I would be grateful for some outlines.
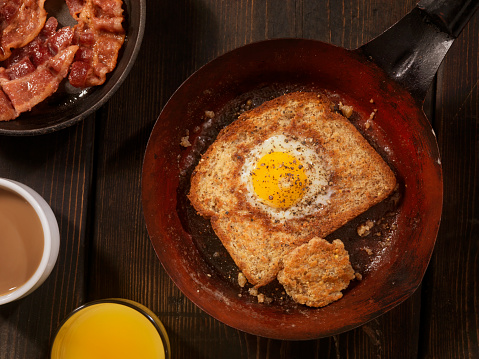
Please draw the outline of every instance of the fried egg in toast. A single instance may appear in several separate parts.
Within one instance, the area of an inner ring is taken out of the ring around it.
[[[348,119],[333,110],[333,105],[329,99],[321,94],[309,92],[295,92],[278,97],[242,114],[238,119],[221,130],[216,140],[203,155],[192,175],[189,198],[196,211],[202,216],[210,219],[214,230],[235,262],[251,284],[257,287],[265,285],[274,280],[283,267],[285,258],[296,248],[307,243],[313,238],[323,238],[385,198],[393,191],[396,181],[394,174],[386,163]]]

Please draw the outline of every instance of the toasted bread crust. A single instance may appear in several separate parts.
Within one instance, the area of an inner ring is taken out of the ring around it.
[[[250,213],[256,211],[248,203],[237,198],[239,193],[247,188],[236,179],[246,156],[256,146],[275,134],[289,133],[300,138],[313,138],[319,141],[318,145],[329,159],[332,170],[332,190],[331,204],[319,210],[316,215],[288,222],[288,228],[294,232],[303,231],[324,237],[373,205],[383,200],[394,189],[396,182],[394,174],[382,158],[369,144],[348,120],[330,109],[331,103],[324,96],[313,93],[292,93],[267,102],[257,108],[245,113],[237,120],[222,130],[215,141],[202,157],[192,176],[189,198],[198,213],[207,218],[221,213],[235,211]]]
[[[284,287],[287,293],[298,303],[314,307],[323,307],[339,299],[343,296],[341,291],[348,287],[350,281],[355,278],[354,271],[349,260],[348,252],[344,249],[344,245],[340,240],[336,239],[331,243],[321,238],[315,237],[306,244],[300,246],[287,254],[284,258],[283,263],[283,267],[278,274],[277,278]]]
[[[216,140],[206,151],[192,175],[189,199],[199,214],[212,220],[214,230],[250,283],[260,287],[274,279],[280,268],[283,258],[290,250],[308,241],[314,236],[323,238],[355,217],[386,198],[393,190],[396,184],[395,176],[387,164],[348,120],[332,110],[332,103],[322,94],[296,92],[279,97],[241,115],[239,119],[221,130]],[[299,140],[310,139],[315,151],[325,159],[330,169],[330,185],[331,195],[329,204],[318,207],[314,214],[278,222],[245,199],[246,187],[238,178],[246,157],[256,147],[272,136],[285,133]],[[264,270],[254,256],[259,254],[267,260]],[[275,244],[287,246],[289,251],[275,250]]]
[[[257,287],[263,286],[274,280],[282,265],[282,260],[285,255],[295,248],[303,243],[308,241],[291,233],[281,232],[270,228],[266,219],[262,218],[256,218],[251,214],[226,214],[228,215],[216,216],[211,218],[212,227],[224,246],[231,255],[236,264],[241,270],[250,283]]]

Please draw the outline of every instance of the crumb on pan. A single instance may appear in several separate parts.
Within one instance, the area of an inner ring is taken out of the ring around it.
[[[346,118],[350,118],[353,112],[353,106],[350,106],[342,104],[342,102],[339,102],[338,107],[341,112]]]
[[[206,111],[205,112],[205,117],[209,118],[210,119],[214,118],[215,116],[215,112],[213,111],[208,110]]]
[[[366,252],[369,256],[373,255],[373,251],[368,247],[363,247],[362,250]]]
[[[374,222],[370,220],[368,220],[364,223],[360,224],[357,228],[357,233],[360,237],[364,237],[370,234],[371,232],[371,230],[374,226]]]
[[[373,120],[377,112],[377,109],[374,109],[371,113],[368,120],[371,120],[369,121]]]
[[[261,293],[260,294],[257,288],[254,287],[249,289],[249,294],[256,297],[259,304],[260,303],[268,304],[272,303],[273,299]]]
[[[243,288],[246,284],[247,283],[247,279],[246,278],[242,272],[239,272],[238,275],[238,282],[239,286]]]
[[[186,136],[182,137],[181,136],[180,145],[183,147],[190,147],[191,145],[191,143],[189,141],[189,132],[190,131],[186,130]]]

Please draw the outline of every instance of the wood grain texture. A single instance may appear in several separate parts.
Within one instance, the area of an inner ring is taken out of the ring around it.
[[[162,268],[150,244],[141,209],[141,166],[149,134],[162,108],[178,86],[198,68],[219,55],[245,44],[270,38],[299,37],[315,39],[352,49],[372,39],[397,21],[415,6],[416,0],[236,0],[157,0],[148,2],[146,31],[140,54],[129,76],[115,95],[95,115],[76,126],[45,136],[22,138],[0,136],[0,176],[22,181],[38,191],[51,205],[59,221],[62,241],[58,263],[49,279],[33,294],[18,302],[0,307],[0,359],[29,359],[46,358],[56,329],[69,312],[86,301],[111,297],[120,297],[135,300],[151,308],[164,322],[172,344],[173,358],[367,358],[479,358],[479,244],[478,229],[479,125],[479,13],[475,17],[453,46],[426,101],[425,110],[434,125],[439,141],[444,172],[445,197],[443,219],[434,255],[422,286],[413,296],[386,314],[354,330],[329,338],[305,341],[281,341],[253,336],[224,325],[201,311],[179,291]]]
[[[88,243],[86,238],[89,197],[89,189],[91,182],[93,143],[93,123],[91,119],[76,126],[57,133],[36,137],[0,137],[0,176],[22,182],[34,189],[48,202],[56,216],[60,231],[60,249],[56,266],[48,279],[35,292],[23,299],[0,307],[0,359],[21,358],[42,359],[48,356],[51,340],[61,321],[74,309],[86,300],[85,281],[87,270],[85,263]]]
[[[364,327],[343,335],[314,341],[296,342],[282,342],[241,333],[214,320],[197,308],[175,288],[155,258],[143,224],[135,210],[139,203],[141,156],[150,130],[158,113],[151,112],[153,107],[163,104],[175,88],[195,70],[215,57],[244,44],[271,38],[290,37],[308,37],[332,42],[338,45],[354,48],[375,36],[398,20],[415,5],[411,2],[383,3],[291,1],[280,2],[274,1],[189,1],[169,2],[163,1],[160,7],[149,9],[149,16],[160,20],[147,23],[146,35],[139,58],[127,82],[112,99],[97,124],[98,141],[94,244],[89,299],[120,296],[140,301],[154,310],[164,322],[170,335],[176,358],[327,358],[338,357],[376,358],[387,354],[393,358],[416,357],[418,336],[420,296],[416,296],[391,312]],[[139,92],[130,91],[146,84],[149,88]],[[129,102],[120,103],[128,93]],[[363,19],[374,17],[374,24]],[[401,335],[403,331],[414,335],[407,336]]]
[[[475,15],[451,48],[438,75],[435,127],[442,157],[444,184],[444,205],[442,222],[433,257],[423,283],[425,288],[423,318],[422,323],[421,358],[479,358],[479,352],[479,186],[479,56],[479,13]]]

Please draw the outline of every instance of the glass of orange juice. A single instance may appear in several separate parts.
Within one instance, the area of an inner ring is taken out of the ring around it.
[[[155,314],[144,306],[136,302],[124,299],[106,299],[88,303],[78,308],[70,314],[62,324],[55,337],[51,351],[51,359],[131,359],[135,358],[148,359],[170,359],[171,355],[169,340],[164,326]]]

